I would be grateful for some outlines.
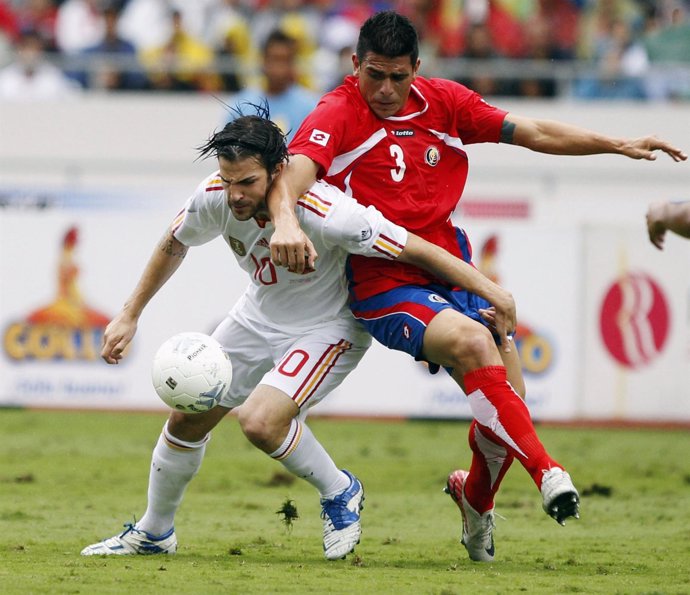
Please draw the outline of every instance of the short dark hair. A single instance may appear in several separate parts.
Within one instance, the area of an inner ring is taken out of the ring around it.
[[[290,46],[293,51],[296,51],[298,43],[296,39],[280,29],[273,29],[270,33],[262,45],[262,53],[265,54],[270,46],[274,44],[280,44]]]
[[[395,58],[409,55],[412,66],[416,64],[419,54],[418,37],[417,32],[410,20],[394,11],[389,10],[377,13],[367,19],[360,29],[356,52],[357,58],[361,62],[369,51],[389,58]]]
[[[221,157],[233,162],[241,159],[254,158],[271,174],[279,164],[288,159],[288,150],[285,136],[278,126],[270,120],[267,107],[250,104],[258,113],[254,115],[244,115],[239,106],[231,109],[239,116],[228,122],[221,131],[216,132],[202,145],[198,147],[199,159],[203,159],[210,156]]]

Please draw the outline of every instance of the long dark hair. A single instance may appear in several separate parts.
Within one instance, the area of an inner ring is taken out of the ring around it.
[[[198,159],[204,159],[210,157],[222,157],[233,162],[241,159],[254,158],[264,167],[269,174],[273,172],[278,164],[288,160],[288,150],[285,136],[277,125],[271,120],[267,104],[258,105],[245,103],[257,112],[251,115],[245,115],[242,110],[242,106],[228,107],[237,117],[226,124],[223,129],[215,133],[202,145],[197,147]]]

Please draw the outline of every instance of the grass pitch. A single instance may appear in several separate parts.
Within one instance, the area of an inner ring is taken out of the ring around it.
[[[245,441],[234,418],[228,418],[215,432],[199,475],[190,486],[175,523],[180,546],[177,556],[83,558],[78,554],[85,545],[109,536],[144,511],[150,454],[164,421],[164,415],[0,410],[0,593],[226,593],[330,593],[397,594],[525,593],[690,594],[690,433],[685,431],[537,428],[552,455],[567,466],[582,494],[582,518],[561,527],[542,512],[539,493],[519,464],[513,464],[497,500],[496,563],[472,563],[459,543],[460,515],[442,488],[448,471],[469,465],[466,422],[383,422],[312,420],[309,424],[340,465],[354,471],[364,483],[366,494],[362,542],[348,559],[329,563],[322,556],[318,496],[308,483],[286,479],[282,467]],[[291,499],[299,516],[289,529],[278,512]]]

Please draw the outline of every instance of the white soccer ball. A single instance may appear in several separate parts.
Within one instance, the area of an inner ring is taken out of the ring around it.
[[[152,371],[152,381],[157,394],[167,405],[176,410],[188,413],[202,413],[215,407],[229,388],[232,376],[232,366],[230,361],[219,342],[207,335],[197,332],[184,332],[173,336],[162,344],[154,357]]]

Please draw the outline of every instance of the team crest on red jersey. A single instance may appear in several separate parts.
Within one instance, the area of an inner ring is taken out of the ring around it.
[[[435,167],[440,160],[440,152],[437,147],[431,146],[426,149],[425,154],[425,162],[430,166]]]

